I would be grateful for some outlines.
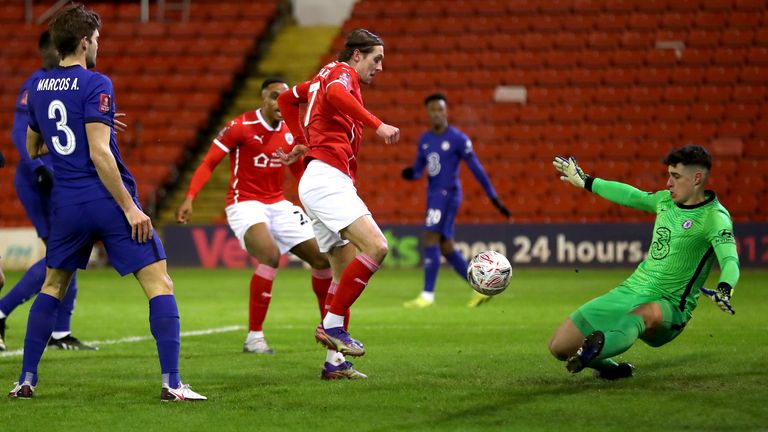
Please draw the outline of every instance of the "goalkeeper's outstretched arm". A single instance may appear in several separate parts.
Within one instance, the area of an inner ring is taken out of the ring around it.
[[[579,166],[575,158],[571,157],[567,159],[558,155],[553,161],[553,165],[561,175],[560,179],[577,187],[585,189],[615,203],[625,206],[649,212],[656,213],[656,207],[658,202],[662,196],[663,192],[653,194],[642,191],[630,185],[618,182],[604,180],[587,175]]]
[[[725,312],[731,314],[736,314],[730,302],[735,287],[738,282],[740,275],[739,261],[737,248],[730,218],[727,214],[721,212],[713,215],[707,222],[709,229],[709,241],[713,248],[721,269],[719,281],[715,290],[710,290],[706,288],[700,288],[701,293],[706,296]]]

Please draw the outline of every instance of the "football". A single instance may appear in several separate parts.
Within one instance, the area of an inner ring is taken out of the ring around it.
[[[480,293],[491,296],[496,295],[504,291],[508,286],[511,280],[512,274],[511,264],[505,256],[497,252],[489,250],[479,253],[470,261],[467,272],[467,280],[474,290]]]

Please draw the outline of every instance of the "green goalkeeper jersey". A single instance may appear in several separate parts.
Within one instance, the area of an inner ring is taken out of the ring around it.
[[[647,256],[623,285],[641,294],[656,294],[673,301],[681,310],[690,314],[696,306],[699,290],[705,282],[716,258],[721,268],[720,281],[735,287],[739,277],[739,264],[731,217],[712,191],[706,191],[704,202],[694,205],[675,204],[668,190],[651,193],[641,191],[629,185],[595,178],[590,184],[592,192],[615,203],[656,214],[652,242]]]

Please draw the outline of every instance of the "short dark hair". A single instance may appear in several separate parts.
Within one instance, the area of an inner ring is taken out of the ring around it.
[[[94,32],[101,27],[101,21],[99,16],[96,12],[86,9],[84,5],[79,3],[73,3],[59,10],[49,24],[49,29],[51,37],[58,52],[62,59],[76,52],[82,38],[86,37],[90,39]]]
[[[358,50],[362,53],[367,54],[372,52],[375,46],[384,46],[383,40],[375,34],[365,29],[358,28],[351,31],[347,36],[344,47],[338,54],[338,61],[346,62],[351,58],[355,50]]]
[[[38,44],[38,48],[41,50],[48,47],[52,45],[52,39],[49,30],[45,30],[40,34]]]
[[[442,100],[443,101],[447,104],[448,102],[447,97],[442,93],[437,92],[439,93],[434,93],[427,96],[424,100],[424,105],[428,105],[430,102],[438,100]]]
[[[267,89],[266,88],[270,85],[276,83],[282,83],[287,85],[286,81],[283,79],[279,77],[273,76],[275,77],[269,77],[264,80],[261,86],[261,90]]]
[[[666,165],[671,166],[679,164],[687,165],[696,165],[704,167],[708,170],[710,170],[712,165],[712,158],[710,154],[703,146],[690,144],[682,147],[672,149],[662,161]]]

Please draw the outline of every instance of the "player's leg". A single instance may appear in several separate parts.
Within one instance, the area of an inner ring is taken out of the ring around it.
[[[320,251],[310,219],[301,208],[286,200],[269,206],[271,232],[278,246],[281,255],[289,251],[312,267],[311,285],[317,299],[321,320],[325,313],[326,298],[332,279],[332,274],[328,257]]]
[[[191,390],[189,386],[182,383],[179,370],[180,342],[180,320],[177,303],[173,291],[173,283],[167,272],[166,260],[164,259],[145,266],[134,273],[149,300],[149,317],[151,333],[155,339],[161,370],[163,387],[161,393],[161,401],[194,401],[207,400],[207,398]]]
[[[5,336],[5,325],[6,319],[16,308],[36,295],[40,290],[45,279],[46,272],[45,257],[36,262],[26,271],[22,277],[8,293],[0,299],[0,340],[4,340]],[[0,351],[5,349],[5,345],[0,342]]]
[[[370,215],[370,211],[357,194],[351,179],[340,171],[318,160],[314,160],[309,163],[299,183],[299,196],[313,223],[320,250],[326,252],[335,247],[346,246],[347,242],[351,242],[362,252],[342,271],[338,287],[329,311],[323,319],[323,325],[316,330],[316,339],[327,345],[346,354],[359,356],[365,354],[362,346],[351,338],[343,327],[346,312],[362,292],[372,275],[376,271],[388,252],[386,239]],[[332,262],[334,273],[338,271]]]
[[[422,291],[417,298],[404,303],[404,307],[409,308],[425,308],[433,305],[435,296],[434,290],[440,267],[440,233],[433,231],[425,231],[422,233],[423,253],[423,286]]]
[[[327,315],[324,319],[325,328],[343,326],[343,316],[364,290],[373,274],[378,270],[388,251],[387,241],[378,226],[370,215],[360,217],[345,228],[340,231],[340,235],[350,241],[360,252],[349,264],[345,266],[339,281],[339,288]],[[348,244],[343,248],[350,248]]]
[[[250,284],[249,307],[249,332],[244,343],[243,350],[245,352],[260,354],[273,354],[273,350],[268,346],[264,337],[263,326],[271,300],[273,284],[279,263],[280,252],[274,240],[266,223],[258,223],[249,227],[244,236],[244,244],[247,252],[259,262],[252,276]]]
[[[585,366],[597,370],[599,375],[605,378],[609,378],[619,372],[623,373],[628,371],[628,375],[618,377],[631,376],[632,366],[628,364],[619,364],[612,360],[610,355],[605,355],[605,334],[613,329],[619,328],[625,323],[627,315],[638,305],[638,297],[624,288],[620,287],[588,302],[575,311],[558,329],[550,342],[550,350],[554,356],[560,360],[565,360],[567,369],[573,373],[580,372]]]
[[[86,203],[84,210],[86,214],[85,221],[101,239],[110,262],[120,275],[134,274],[149,301],[149,320],[151,332],[155,340],[161,369],[162,379],[161,401],[206,400],[204,396],[197,394],[186,385],[182,384],[179,371],[180,335],[180,320],[177,303],[173,291],[173,283],[167,272],[165,251],[157,233],[153,230],[152,237],[146,243],[139,243],[131,238],[131,231],[119,206],[111,198]]]
[[[65,297],[61,301],[57,315],[57,321],[54,327],[54,330],[48,343],[48,347],[52,349],[73,350],[98,350],[98,347],[85,344],[76,337],[71,334],[71,320],[78,291],[77,284],[77,273],[75,272],[72,278]]]
[[[356,253],[356,249],[350,242],[345,245],[331,248],[328,252],[328,257],[331,266],[333,277],[326,299],[325,312],[330,311],[330,306],[334,299],[338,285],[338,281],[342,278],[343,270],[355,260]],[[327,380],[334,379],[364,379],[368,376],[355,369],[352,363],[346,360],[345,356],[334,347],[327,348],[325,361],[321,373],[321,379]],[[344,319],[344,324],[343,329],[347,331],[351,312],[347,309]],[[326,334],[322,322],[316,330],[316,338],[318,333]],[[353,339],[354,344],[364,349],[362,343]],[[321,342],[328,345],[325,341],[319,340]]]
[[[302,242],[290,249],[291,252],[312,267],[312,288],[317,299],[321,320],[325,314],[325,310],[326,300],[330,286],[332,282],[332,272],[328,257],[319,250],[317,243],[314,237]]]
[[[22,370],[18,382],[9,394],[10,397],[19,398],[31,398],[38,380],[38,365],[54,327],[60,301],[64,297],[74,271],[60,269],[48,268],[42,288],[32,305],[28,317],[27,328],[24,345]]]
[[[47,270],[44,283],[30,310],[24,348],[23,368],[19,383],[10,396],[15,397],[31,397],[31,393],[37,381],[37,366],[53,330],[61,300],[65,295],[73,274],[77,268],[86,268],[93,244],[94,228],[102,218],[87,204],[64,206],[57,209],[57,224],[51,226],[51,231],[47,243],[46,258]],[[112,215],[113,219],[124,220],[123,213],[116,209]]]
[[[281,254],[271,232],[269,206],[257,201],[252,200],[231,205],[226,208],[227,219],[230,227],[243,248],[249,255],[259,261],[252,275],[249,286],[249,331],[243,344],[243,352],[262,354],[272,354],[273,352],[266,343],[263,332],[263,326],[271,299],[273,282],[275,278]]]

